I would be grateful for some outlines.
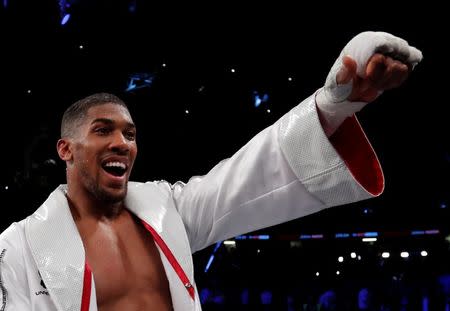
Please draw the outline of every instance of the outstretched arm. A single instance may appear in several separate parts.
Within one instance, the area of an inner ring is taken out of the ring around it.
[[[399,85],[406,77],[405,67],[395,61],[393,54],[387,55],[379,52],[390,49],[390,45],[374,45],[372,39],[368,41],[364,35],[362,41],[353,39],[333,67],[324,87],[292,109],[273,125],[260,132],[234,155],[218,164],[205,176],[192,178],[187,184],[177,183],[171,188],[175,202],[189,235],[192,251],[196,251],[221,240],[314,213],[331,206],[336,206],[374,197],[382,193],[384,186],[384,180],[379,162],[357,120],[353,118],[343,124],[344,120],[363,107],[367,102],[351,100],[373,100],[382,90]],[[412,58],[408,66],[412,68],[417,58]],[[323,126],[324,122],[319,119],[325,119],[325,132]],[[327,139],[335,132],[332,139]]]

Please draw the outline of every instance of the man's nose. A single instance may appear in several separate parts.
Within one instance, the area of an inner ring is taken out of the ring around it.
[[[124,135],[120,132],[118,132],[114,134],[110,145],[111,150],[118,152],[126,153],[127,152],[130,150],[129,142]]]

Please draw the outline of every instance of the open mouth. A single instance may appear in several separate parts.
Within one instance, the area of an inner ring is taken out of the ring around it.
[[[102,168],[108,173],[112,175],[117,177],[121,177],[125,174],[127,170],[127,166],[123,163],[119,162],[107,162],[102,164]]]

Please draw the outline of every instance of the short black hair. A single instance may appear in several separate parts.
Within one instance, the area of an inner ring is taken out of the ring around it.
[[[100,105],[109,104],[116,104],[125,107],[128,111],[128,108],[124,101],[117,96],[109,93],[97,93],[88,96],[77,101],[67,108],[64,113],[62,118],[61,127],[61,138],[69,137],[73,137],[75,130],[81,123],[86,116],[88,110],[92,107]]]

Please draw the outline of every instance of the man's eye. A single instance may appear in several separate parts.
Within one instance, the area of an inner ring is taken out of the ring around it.
[[[135,132],[130,131],[125,133],[125,137],[130,140],[135,140],[135,136],[136,136]]]
[[[109,133],[110,131],[110,129],[108,128],[98,128],[94,131],[97,133],[101,135],[104,135]]]

